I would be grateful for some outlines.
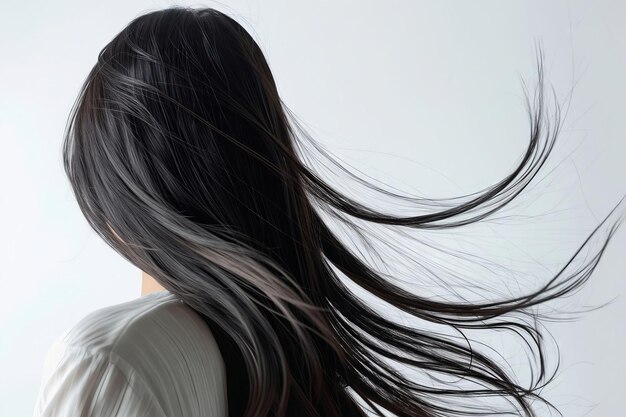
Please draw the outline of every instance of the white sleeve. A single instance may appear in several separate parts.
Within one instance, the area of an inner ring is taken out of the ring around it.
[[[59,338],[49,349],[44,364],[41,383],[34,410],[33,417],[67,417],[71,416],[92,417],[166,417],[156,399],[143,379],[126,362],[112,361],[111,353],[95,350],[91,350],[87,347],[64,344]]]

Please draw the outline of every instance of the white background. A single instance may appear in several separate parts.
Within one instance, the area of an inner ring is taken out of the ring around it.
[[[559,213],[517,223],[515,235],[502,228],[489,240],[494,263],[524,258],[527,266],[538,259],[545,263],[538,281],[551,277],[626,192],[626,24],[626,2],[620,1],[276,1],[264,0],[176,4],[214,7],[232,15],[251,32],[264,50],[284,101],[307,124],[310,133],[359,169],[384,182],[429,197],[451,197],[479,191],[509,174],[519,161],[529,136],[520,75],[526,80],[532,92],[535,71],[535,40],[543,42],[546,64],[546,82],[562,101],[576,82],[569,114],[549,165],[556,168],[544,182],[521,198],[520,209],[534,207],[533,213]],[[139,297],[141,272],[116,254],[89,229],[73,199],[61,167],[60,146],[66,118],[80,86],[103,46],[136,15],[172,4],[158,1],[3,1],[0,16],[0,282],[0,416],[30,416],[38,388],[42,362],[48,346],[63,331],[91,310]],[[600,303],[618,295],[614,303],[575,322],[550,326],[561,347],[562,373],[545,394],[568,416],[623,416],[626,333],[626,231],[623,227],[614,236],[589,284],[571,300],[573,308]]]

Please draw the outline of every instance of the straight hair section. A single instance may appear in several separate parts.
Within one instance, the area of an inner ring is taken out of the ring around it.
[[[239,23],[216,9],[175,6],[137,16],[102,49],[71,111],[63,142],[63,163],[77,202],[89,225],[120,255],[147,273],[200,314],[216,335],[227,366],[230,417],[343,417],[373,414],[412,417],[511,415],[536,417],[539,402],[555,408],[539,392],[556,375],[548,373],[539,305],[575,293],[590,277],[623,216],[616,205],[558,273],[536,289],[509,298],[489,299],[490,289],[483,288],[485,301],[445,300],[405,289],[371,266],[340,239],[339,225],[358,235],[374,256],[388,263],[410,265],[416,283],[422,278],[419,254],[375,249],[373,244],[392,244],[409,229],[451,229],[482,221],[505,207],[528,186],[548,158],[561,127],[561,111],[557,104],[552,125],[545,109],[542,57],[539,53],[538,87],[533,96],[525,90],[530,129],[528,146],[520,162],[507,177],[478,193],[449,199],[429,199],[396,194],[358,177],[307,134],[280,98],[270,69],[259,46]],[[524,385],[494,357],[472,345],[466,331],[512,331],[529,347],[530,384]],[[401,216],[379,211],[345,195],[322,178],[305,158],[321,158],[375,195],[414,209],[420,215]],[[444,326],[462,336],[449,335],[384,317],[347,285],[363,290],[400,312],[429,325]],[[571,267],[601,229],[609,232],[591,260],[576,268]],[[364,228],[367,224],[385,226],[392,237]],[[481,276],[458,277],[480,289]],[[504,399],[502,406],[483,402],[486,397]],[[323,215],[338,221],[334,231]],[[425,377],[410,378],[404,369]]]

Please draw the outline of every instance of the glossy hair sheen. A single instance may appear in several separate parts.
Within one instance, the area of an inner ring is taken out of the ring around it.
[[[554,407],[539,392],[555,375],[548,375],[537,305],[572,294],[587,281],[622,218],[612,223],[606,240],[589,262],[569,273],[574,260],[612,214],[607,216],[565,266],[536,290],[512,297],[481,301],[446,301],[415,293],[392,282],[349,248],[322,218],[325,213],[367,243],[386,240],[366,235],[366,224],[384,225],[400,235],[403,229],[442,229],[459,227],[485,219],[511,202],[531,182],[550,154],[560,128],[560,110],[556,106],[556,126],[551,127],[545,111],[541,58],[538,73],[539,88],[531,101],[526,94],[530,126],[529,144],[521,161],[509,176],[479,193],[443,200],[410,197],[384,190],[352,174],[303,131],[279,97],[273,76],[259,46],[237,21],[213,8],[172,7],[146,13],[134,19],[102,49],[73,106],[64,137],[63,162],[80,209],[93,229],[118,253],[154,278],[200,314],[215,333],[227,366],[229,416],[364,416],[369,412],[409,417],[510,415],[535,416],[538,402]],[[304,162],[305,144],[311,144],[336,167],[373,193],[425,211],[424,215],[400,216],[375,210],[339,192]],[[514,331],[531,350],[528,354],[530,373],[537,378],[525,387],[498,360],[473,346],[464,331]],[[400,323],[382,315],[347,286],[348,282],[400,311],[426,323],[454,329],[461,337]],[[417,257],[397,251],[394,262],[416,265],[412,271],[420,271]],[[426,376],[425,383],[409,377],[400,367]],[[506,407],[483,402],[484,397],[505,399]],[[480,282],[480,277],[463,277],[465,281]]]

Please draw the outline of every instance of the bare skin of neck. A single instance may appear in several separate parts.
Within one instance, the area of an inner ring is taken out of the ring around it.
[[[142,296],[150,293],[157,292],[165,290],[165,288],[160,285],[155,279],[148,274],[142,271],[142,279],[141,294]],[[122,242],[124,242],[124,240],[120,238],[118,234],[107,224],[109,228],[115,236],[117,238]]]
[[[155,279],[146,273],[142,271],[142,281],[141,294],[142,296],[151,293],[165,290],[165,288],[160,285]]]

